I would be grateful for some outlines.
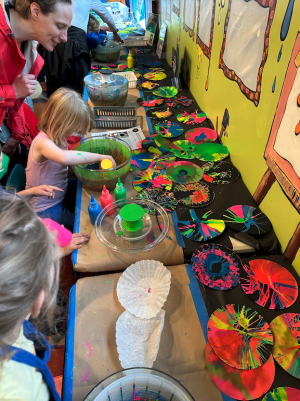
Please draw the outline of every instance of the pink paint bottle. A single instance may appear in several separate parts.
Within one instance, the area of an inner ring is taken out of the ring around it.
[[[72,240],[72,233],[64,227],[58,223],[49,218],[45,218],[47,219],[41,219],[45,225],[48,229],[48,230],[52,232],[55,231],[57,232],[56,241],[57,242],[59,246],[64,247],[68,245]]]
[[[111,195],[110,195],[108,190],[106,189],[105,185],[103,185],[103,189],[102,194],[100,197],[100,202],[102,211],[106,206],[107,206],[113,203],[113,199]],[[107,215],[111,215],[114,211],[114,207],[110,207],[112,208],[107,212]]]

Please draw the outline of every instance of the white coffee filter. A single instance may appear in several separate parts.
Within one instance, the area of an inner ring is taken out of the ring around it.
[[[167,298],[170,288],[171,274],[162,263],[152,260],[142,260],[128,267],[124,272],[120,278],[117,285],[117,293],[119,301],[125,309],[134,315],[143,319],[148,319],[157,315]]]
[[[117,349],[122,367],[125,369],[135,367],[146,367],[151,368],[157,356],[160,343],[161,335],[164,325],[165,311],[160,309],[160,312],[154,317],[150,319],[141,319],[126,311],[120,316],[116,323],[116,337]]]

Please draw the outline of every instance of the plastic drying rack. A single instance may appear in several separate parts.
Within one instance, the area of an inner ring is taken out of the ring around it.
[[[131,128],[139,125],[141,128],[143,123],[142,118],[137,116],[137,108],[133,106],[122,106],[124,107],[112,106],[102,107],[94,106],[95,122],[95,126],[98,128]],[[141,120],[138,124],[138,119]]]
[[[129,88],[129,89],[133,89],[136,88],[137,83],[137,79],[135,73],[132,71],[127,71],[125,72],[118,72],[113,74],[118,75],[120,75],[124,77],[128,80]]]

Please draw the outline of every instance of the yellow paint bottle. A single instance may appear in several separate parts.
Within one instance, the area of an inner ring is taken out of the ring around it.
[[[129,53],[127,59],[127,67],[129,68],[133,68],[133,58],[131,54],[131,52],[129,49]]]
[[[102,170],[111,170],[113,168],[113,164],[111,160],[109,159],[104,159],[101,161],[100,168]]]

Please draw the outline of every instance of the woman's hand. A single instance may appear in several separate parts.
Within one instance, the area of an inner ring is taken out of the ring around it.
[[[5,145],[2,146],[2,151],[9,157],[10,157],[15,153],[16,149],[18,149],[20,154],[20,147],[19,149],[20,141],[16,140],[11,137],[10,137],[5,144]]]
[[[30,188],[31,194],[34,196],[47,196],[50,198],[54,199],[55,197],[55,191],[63,192],[63,190],[57,187],[50,185],[42,185],[38,186]]]
[[[64,255],[65,256],[66,256],[72,253],[74,250],[79,249],[81,248],[81,244],[89,241],[90,237],[87,233],[74,233],[72,237],[72,241],[66,247],[62,248]]]
[[[99,155],[99,162],[100,164],[102,160],[109,159],[113,164],[113,170],[116,170],[116,163],[112,156],[106,155]]]
[[[117,33],[118,31],[119,30],[113,32],[113,40],[116,42],[122,42],[122,40],[118,33]]]
[[[15,92],[16,99],[24,99],[28,96],[32,95],[35,92],[36,88],[36,84],[37,82],[34,74],[25,74],[21,73],[15,80],[12,85]]]

